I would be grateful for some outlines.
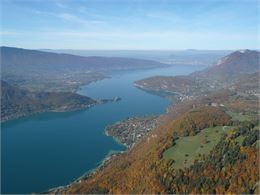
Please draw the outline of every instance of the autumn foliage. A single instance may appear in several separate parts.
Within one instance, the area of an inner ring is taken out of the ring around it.
[[[164,194],[175,193],[207,194],[212,193],[251,193],[255,192],[256,184],[259,180],[259,153],[255,143],[260,137],[255,137],[255,133],[251,133],[257,124],[236,124],[235,133],[233,136],[224,135],[220,142],[214,148],[209,155],[200,157],[191,167],[176,170],[171,166],[173,161],[162,158],[163,152],[174,144],[174,139],[179,136],[187,136],[194,135],[205,128],[219,126],[234,125],[229,116],[219,108],[213,107],[201,102],[192,102],[188,104],[184,103],[183,105],[174,107],[166,116],[161,117],[161,125],[152,131],[140,142],[131,150],[117,157],[107,165],[80,183],[76,183],[69,187],[58,191],[58,193],[74,194],[81,193],[90,193],[101,194],[105,193],[120,194],[138,194],[143,193],[147,194],[162,193]],[[244,136],[246,141],[241,146],[234,140],[240,135]]]

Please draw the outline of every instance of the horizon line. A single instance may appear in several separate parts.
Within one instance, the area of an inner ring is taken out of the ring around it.
[[[78,49],[72,48],[29,48],[17,46],[13,46],[1,45],[0,47],[7,47],[20,49],[35,50],[66,50],[83,51],[190,51],[188,50],[193,51],[228,51],[245,50],[245,49],[252,50],[256,50],[256,51],[260,50],[260,48],[256,49],[258,48],[251,49],[253,48],[239,48],[233,49],[235,48],[229,49],[231,48],[225,49],[196,49],[192,48],[182,49],[158,49],[154,48],[150,49],[124,49],[126,48],[118,49],[105,49],[107,48],[102,49],[98,49],[82,48],[76,48]]]

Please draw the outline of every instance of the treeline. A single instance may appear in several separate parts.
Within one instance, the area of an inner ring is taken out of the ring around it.
[[[208,106],[206,106],[206,107],[186,113],[186,114],[173,122],[172,127],[173,125],[172,130],[174,133],[178,132],[178,135],[184,136],[188,136],[197,134],[200,130],[210,127],[229,125],[231,124],[231,117],[222,111],[216,108]]]

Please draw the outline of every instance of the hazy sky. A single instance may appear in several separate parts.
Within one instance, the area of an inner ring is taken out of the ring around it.
[[[260,23],[259,14],[260,10],[260,0],[152,0],[148,1],[120,0],[115,1],[109,0],[9,0],[1,0],[1,45],[31,48],[72,49],[240,49],[244,48],[255,49],[259,49],[259,36],[258,32]]]

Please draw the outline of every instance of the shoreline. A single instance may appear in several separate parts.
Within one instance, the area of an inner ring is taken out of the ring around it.
[[[48,191],[41,192],[38,194],[55,194],[59,193],[59,190],[62,190],[68,188],[72,185],[75,184],[80,183],[85,180],[89,178],[94,175],[94,174],[107,166],[108,166],[108,164],[112,162],[116,157],[125,153],[128,152],[128,149],[124,150],[126,151],[109,151],[105,157],[102,161],[100,161],[99,165],[95,168],[93,168],[87,171],[79,177],[73,181],[66,185],[64,185],[52,188],[47,190]]]
[[[115,136],[109,134],[107,130],[112,125],[107,125],[104,130],[104,134],[109,137],[112,137],[115,142],[125,147],[125,150],[123,151],[109,151],[102,161],[100,161],[99,165],[95,168],[89,170],[83,174],[73,181],[66,185],[55,187],[39,194],[47,194],[51,193],[55,194],[59,193],[59,190],[62,190],[71,187],[71,185],[75,184],[80,183],[85,180],[89,178],[95,174],[97,172],[101,170],[107,166],[117,157],[129,151],[134,147],[129,147],[129,145],[125,143],[123,143]],[[147,118],[147,116],[145,117],[135,117],[129,118],[125,120],[121,120],[116,122],[115,124],[119,124],[133,118],[137,118],[142,119]],[[159,116],[148,116],[151,117],[156,118]],[[136,140],[136,143],[140,141],[141,140]]]
[[[110,101],[105,102],[107,100],[105,98],[104,100],[92,99],[96,101],[96,103],[90,104],[83,106],[83,107],[65,110],[62,110],[64,111],[58,109],[54,110],[46,110],[38,111],[30,113],[26,113],[20,114],[16,116],[11,116],[5,119],[2,119],[2,117],[0,117],[0,123],[3,124],[7,122],[11,122],[12,121],[21,119],[34,116],[43,113],[62,113],[69,112],[78,111],[90,108],[91,107],[100,104],[109,102]],[[86,86],[96,82],[101,81],[105,79],[109,79],[113,77],[103,75],[103,77],[93,80],[89,82],[85,82],[77,85],[73,87],[72,91],[69,91],[72,93],[87,97],[89,97],[88,96],[77,93],[83,88],[81,87]],[[63,92],[62,90],[61,92]],[[101,101],[105,101],[103,102]]]
[[[42,194],[59,194],[59,190],[67,189],[67,188],[71,187],[71,185],[75,184],[80,183],[85,180],[86,180],[91,177],[96,173],[101,170],[107,166],[117,157],[125,153],[129,152],[132,148],[131,146],[129,149],[128,145],[121,142],[115,136],[111,135],[110,136],[106,130],[108,126],[104,128],[104,135],[112,137],[115,142],[125,147],[125,150],[123,151],[109,151],[105,157],[98,163],[97,167],[94,168],[87,171],[73,181],[65,185],[58,186],[53,188],[47,189],[47,191],[41,192],[39,193]],[[81,95],[78,91],[82,89],[83,86],[81,86],[77,92],[79,94]],[[121,120],[120,120],[115,123],[120,123],[123,121]],[[109,79],[113,77],[111,76],[107,78],[104,79]],[[92,82],[93,83],[97,82],[100,80]],[[148,92],[148,89],[147,91],[143,89],[144,91]],[[135,83],[134,84],[134,86],[136,87],[139,88],[136,86],[135,85]],[[139,117],[137,116],[137,118],[141,118]],[[166,96],[162,97],[165,98],[165,97]]]
[[[4,123],[13,121],[21,119],[35,116],[39,114],[46,113],[67,113],[77,111],[88,109],[92,107],[93,106],[101,104],[103,104],[98,102],[97,103],[86,105],[80,108],[77,108],[65,110],[44,110],[31,113],[26,114],[22,114],[16,117],[11,117],[7,119],[1,120],[1,124],[5,124]]]
[[[127,150],[129,150],[128,146],[126,146],[128,145],[121,142],[120,142],[119,138],[118,140],[115,136],[109,134],[107,130],[107,128],[111,125],[107,125],[109,126],[106,126],[104,130],[104,134],[109,137],[112,137],[114,141],[120,145],[124,146],[124,148],[125,146]],[[115,123],[117,123],[121,122],[119,121],[117,122]]]
[[[94,99],[95,103],[90,104],[86,105],[83,105],[82,107],[67,109],[61,110],[63,109],[45,110],[29,113],[21,114],[15,117],[10,117],[7,119],[0,120],[0,123],[3,124],[7,122],[11,122],[12,121],[35,116],[39,114],[46,113],[67,113],[77,111],[85,110],[97,105],[99,105],[111,102],[116,102],[121,100],[121,98],[116,96],[112,99]]]
[[[129,117],[129,118],[118,121],[112,125],[108,125],[105,129],[105,133],[107,136],[111,136],[118,143],[123,145],[130,150],[132,148],[145,136],[153,129],[155,128],[158,122],[157,119],[159,116],[155,115],[152,115],[148,116],[137,116]]]

